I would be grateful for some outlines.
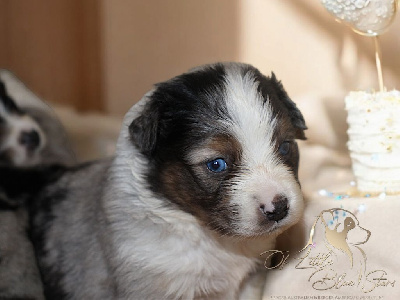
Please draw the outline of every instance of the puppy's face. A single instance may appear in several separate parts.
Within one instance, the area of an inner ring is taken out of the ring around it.
[[[248,237],[258,236],[280,231],[297,222],[303,210],[303,200],[297,176],[299,156],[295,138],[305,139],[303,131],[306,127],[302,116],[274,76],[267,78],[252,66],[236,64],[219,64],[197,69],[156,86],[141,116],[134,120],[129,128],[133,144],[145,155],[149,162],[149,171],[146,175],[151,189],[182,209],[192,214],[206,226],[224,235]]]
[[[9,96],[6,92],[4,84],[0,81],[0,163],[5,163],[15,165],[34,165],[39,159],[39,152],[44,147],[45,141],[44,135],[40,127],[35,120],[23,112]]]

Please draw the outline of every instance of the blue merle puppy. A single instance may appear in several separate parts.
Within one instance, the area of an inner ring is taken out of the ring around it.
[[[32,223],[32,236],[44,282],[44,294],[51,299],[238,299],[242,282],[260,265],[259,254],[267,249],[273,249],[276,237],[299,220],[303,211],[303,198],[298,178],[299,153],[296,139],[305,139],[304,131],[306,126],[302,115],[274,75],[264,76],[253,66],[236,63],[220,63],[199,67],[165,82],[158,84],[127,112],[123,123],[115,157],[70,168],[57,166],[25,169],[0,168],[0,189],[13,200],[28,194]]]

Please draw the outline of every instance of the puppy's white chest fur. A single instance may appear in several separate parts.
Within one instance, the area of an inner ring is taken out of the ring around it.
[[[202,226],[192,217],[176,210],[175,222],[171,222],[174,213],[169,212],[164,220],[161,214],[146,217],[130,221],[130,226],[124,226],[126,232],[120,232],[112,244],[117,245],[115,259],[121,263],[115,275],[120,279],[118,285],[119,292],[123,295],[133,295],[143,297],[150,295],[161,298],[176,299],[189,299],[207,297],[212,298],[233,299],[237,297],[239,287],[244,278],[255,269],[258,263],[257,254],[249,257],[243,255],[247,247],[251,248],[251,242],[244,245],[233,241],[217,239],[212,233]],[[258,244],[256,249],[272,249],[275,240],[271,239]]]
[[[135,299],[151,296],[155,298],[182,299],[208,298],[235,299],[242,281],[259,263],[257,256],[266,249],[271,249],[275,242],[274,237],[265,237],[259,240],[241,242],[230,237],[222,237],[208,229],[193,216],[176,208],[165,205],[165,199],[158,198],[148,191],[142,177],[129,180],[143,168],[143,161],[137,158],[141,155],[125,156],[121,152],[112,167],[118,171],[112,176],[110,194],[105,196],[107,200],[110,196],[117,193],[118,205],[109,200],[106,204],[106,209],[110,214],[109,218],[118,227],[118,231],[111,234],[112,238],[110,242],[112,249],[111,261],[115,264],[115,276],[118,280],[117,286],[118,294],[128,298],[133,294]],[[121,186],[131,185],[127,193],[122,191]]]
[[[173,299],[191,299],[204,296],[211,297],[219,297],[235,296],[242,281],[256,266],[256,260],[233,253],[219,245],[193,224],[182,223],[181,226],[185,226],[182,233],[176,234],[163,231],[152,230],[145,240],[153,241],[153,247],[148,244],[138,245],[136,241],[130,243],[128,239],[118,250],[118,256],[121,260],[126,262],[118,274],[124,277],[124,283],[119,288],[127,295],[136,295],[140,292],[144,295],[166,296]],[[141,264],[145,264],[146,273],[132,274],[132,270],[137,270]],[[137,283],[135,287],[131,286],[133,282]],[[135,249],[135,251],[125,251],[129,249]],[[175,231],[180,229],[171,227]],[[269,249],[267,244],[265,249]],[[131,253],[135,253],[133,258]]]

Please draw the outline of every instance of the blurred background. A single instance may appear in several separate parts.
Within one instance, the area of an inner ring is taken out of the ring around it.
[[[315,93],[319,95],[344,95],[350,90],[378,88],[375,69],[373,39],[359,36],[333,19],[317,0],[151,0],[0,0],[0,68],[7,68],[13,72],[40,97],[51,103],[67,105],[84,112],[96,111],[120,117],[155,83],[179,74],[197,65],[219,61],[239,61],[253,64],[267,75],[273,70],[282,81],[292,98]],[[388,32],[381,37],[385,83],[388,89],[400,88],[400,16]]]

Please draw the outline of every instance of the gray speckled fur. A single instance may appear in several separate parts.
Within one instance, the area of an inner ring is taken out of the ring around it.
[[[23,207],[15,211],[4,211],[0,212],[0,299],[22,299],[26,298],[31,299],[44,299],[41,278],[36,263],[33,247],[26,235],[27,213]]]
[[[73,171],[67,172],[56,184],[48,187],[43,193],[44,198],[57,199],[60,190],[67,190],[66,198],[52,206],[50,214],[54,216],[54,220],[45,230],[45,240],[50,241],[45,245],[46,253],[39,258],[39,265],[44,271],[44,281],[52,282],[52,276],[60,271],[75,275],[62,278],[59,283],[68,291],[73,291],[76,299],[113,299],[113,286],[107,271],[108,267],[103,257],[107,250],[105,246],[109,242],[103,241],[107,236],[103,225],[105,221],[101,205],[101,197],[110,163],[110,159]],[[38,230],[37,234],[42,234],[43,226],[48,221],[49,213],[40,209],[36,214],[33,226]],[[57,299],[60,295],[52,287],[48,287],[52,291],[47,295]],[[90,186],[96,188],[88,189],[88,179],[90,179]],[[39,249],[43,245],[37,245]],[[80,287],[85,287],[84,291]]]

